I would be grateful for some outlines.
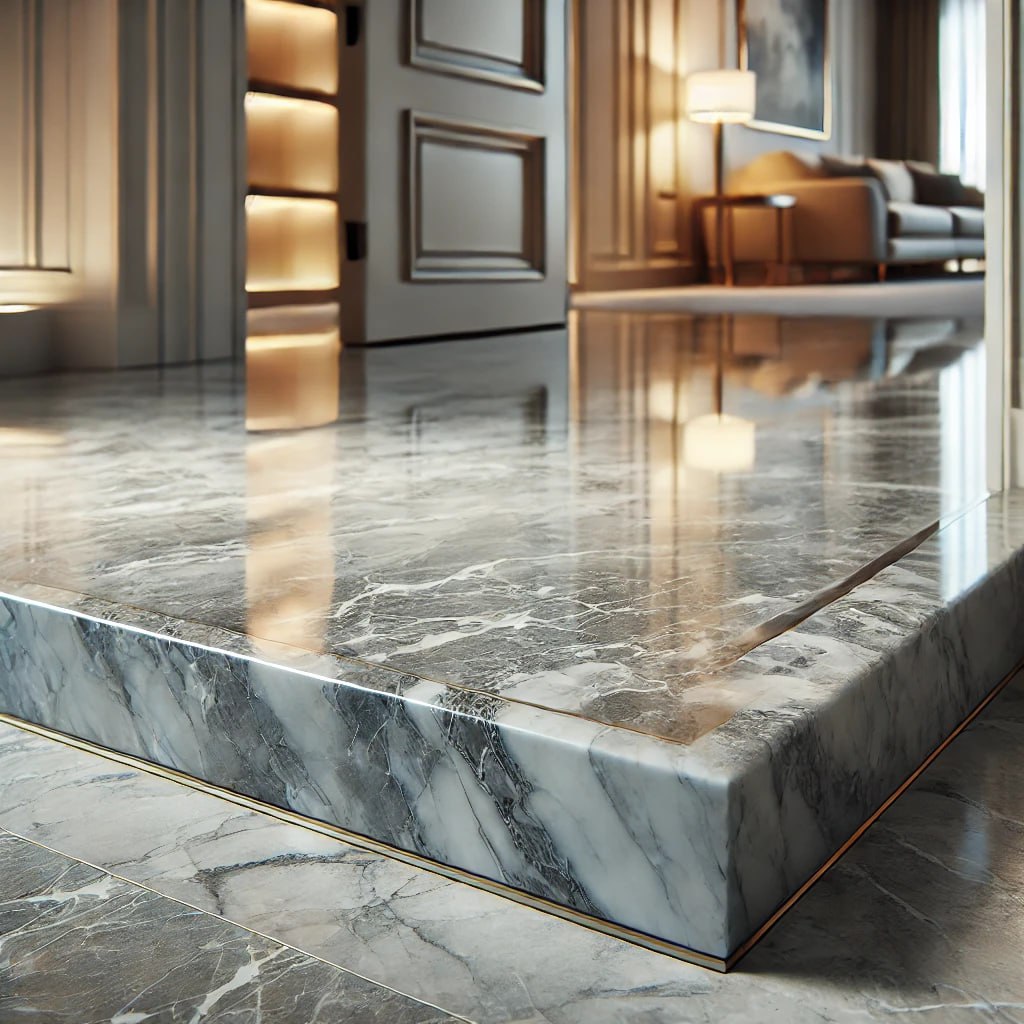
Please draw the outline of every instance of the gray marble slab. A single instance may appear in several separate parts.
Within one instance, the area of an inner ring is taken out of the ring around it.
[[[763,624],[802,606],[943,516],[957,513],[983,494],[983,373],[978,326],[942,320],[909,325],[872,320],[651,317],[588,313],[569,332],[346,353],[341,366],[340,421],[324,430],[268,436],[243,433],[244,386],[230,367],[0,381],[0,482],[7,500],[0,526],[1,580],[35,582],[319,652],[351,655],[410,673],[672,738],[692,739],[728,718],[732,705],[688,697],[720,664],[751,645]],[[695,467],[684,456],[686,424],[711,411],[717,341],[725,339],[724,410],[755,425],[755,461],[742,471],[718,473]]]
[[[874,324],[731,325],[729,408],[758,418],[758,461],[749,473],[695,476],[679,461],[680,428],[707,406],[708,328],[691,321],[596,316],[567,349],[557,339],[364,355],[339,428],[245,446],[224,411],[238,396],[230,375],[103,378],[55,405],[69,423],[67,460],[40,439],[22,438],[38,489],[9,564],[27,580],[79,579],[80,588],[11,580],[0,608],[0,709],[301,812],[495,883],[714,957],[726,958],[822,863],[1016,662],[1022,504],[1013,496],[960,512],[978,492],[981,366],[977,343],[951,330],[941,346]],[[950,524],[914,554],[839,601],[829,587],[939,516]],[[60,530],[56,493],[92,465],[105,501],[63,502],[86,542]],[[743,639],[773,617],[811,606],[821,594],[821,612],[743,655]],[[901,376],[865,381],[864,356],[892,355],[890,343],[912,349]],[[792,386],[838,364],[858,381],[833,390]],[[174,411],[210,402],[212,425],[170,429]],[[737,351],[767,342],[776,360],[737,358]],[[96,530],[113,558],[96,563]],[[53,567],[66,551],[77,566]]]
[[[1024,1020],[1024,993],[1019,950],[1024,940],[1024,819],[1018,770],[1024,750],[1024,680],[1019,679],[943,755],[729,976],[716,975],[592,932],[489,894],[9,727],[0,726],[0,823],[174,897],[243,924],[335,963],[485,1024],[529,1021],[556,1024],[675,1024],[679,1021],[847,1022],[910,1019],[947,1023]]]
[[[1023,597],[1024,495],[1013,493],[993,498],[946,527],[913,554],[785,634],[725,669],[715,685],[744,694],[741,709],[725,724],[689,744],[674,743],[493,697],[467,694],[381,669],[358,675],[359,664],[321,657],[315,674],[308,663],[288,667],[285,651],[268,660],[236,652],[244,638],[223,635],[223,645],[197,646],[67,610],[73,594],[43,605],[23,594],[3,600],[0,634],[0,708],[330,822],[482,877],[710,955],[726,958],[830,855],[1016,663],[1021,653],[1016,630]]]
[[[0,1019],[5,1021],[132,1022],[298,1022],[455,1022],[455,1017],[237,926],[0,830]]]

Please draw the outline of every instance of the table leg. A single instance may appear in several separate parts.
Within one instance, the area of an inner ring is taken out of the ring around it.
[[[725,233],[726,243],[726,258],[724,262],[725,283],[729,286],[735,285],[735,260],[734,241],[735,225],[734,221],[735,213],[735,208],[731,206],[728,209],[728,224]]]
[[[787,266],[786,239],[785,235],[786,221],[786,208],[777,208],[776,213],[776,226],[777,242],[775,284],[784,284],[788,281]]]

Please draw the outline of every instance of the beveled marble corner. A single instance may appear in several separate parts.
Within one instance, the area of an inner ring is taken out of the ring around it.
[[[684,746],[333,656],[317,656],[261,641],[257,650],[247,638],[209,627],[194,627],[46,588],[26,586],[0,597],[0,712],[167,767],[274,806],[282,807],[587,917],[638,932],[635,938],[714,965],[726,953],[726,894],[722,882],[726,816],[719,812],[729,788],[720,779],[699,779],[677,762],[688,755]],[[657,814],[645,801],[657,798]]]
[[[741,658],[714,680],[717,687],[744,692],[745,709],[689,745],[438,683],[346,658],[308,653],[36,586],[11,587],[0,602],[0,710],[322,821],[523,894],[678,947],[723,961],[735,953],[969,714],[1024,654],[1014,632],[1024,613],[1024,499],[1014,494],[996,497],[949,524],[914,552],[797,627]]]

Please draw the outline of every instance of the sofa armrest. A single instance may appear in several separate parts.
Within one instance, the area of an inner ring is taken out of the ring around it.
[[[877,263],[885,261],[887,254],[887,201],[881,183],[874,178],[862,177],[848,177],[796,182],[779,190],[795,196],[797,201],[794,211],[792,250],[794,262],[859,263]]]
[[[769,191],[793,195],[797,200],[795,208],[781,219],[791,233],[787,246],[790,260],[795,263],[871,264],[884,262],[887,256],[887,203],[881,184],[876,179],[864,177],[803,180],[777,184]],[[739,209],[734,211],[734,253],[737,263],[774,261],[776,252],[776,211],[767,209]],[[713,204],[703,209],[703,229],[709,260],[717,262]]]

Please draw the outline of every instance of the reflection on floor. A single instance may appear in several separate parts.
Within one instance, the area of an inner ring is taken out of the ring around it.
[[[686,693],[760,626],[845,578],[937,519],[961,512],[984,493],[982,443],[983,360],[977,327],[949,321],[889,325],[874,321],[653,318],[589,314],[567,348],[560,334],[347,353],[342,366],[341,422],[332,430],[246,436],[240,431],[238,383],[226,368],[19,381],[0,386],[0,408],[9,428],[1,472],[22,513],[0,526],[5,575],[319,651],[347,653],[389,667],[675,738],[692,739],[729,715],[731,707],[689,710]],[[743,422],[740,436],[698,430],[714,410],[716,347],[725,326],[724,413]]]
[[[375,1018],[367,995],[362,1016],[351,1017],[352,991],[388,993],[351,977],[318,976],[291,950],[260,960],[276,941],[479,1023],[546,1022],[553,1024],[676,1024],[680,1021],[774,1021],[801,1024],[849,1020],[1016,1021],[1024,1016],[1019,950],[1024,938],[1024,821],[1019,774],[1024,751],[1024,678],[1016,680],[738,967],[724,978],[321,835],[10,727],[0,726],[0,826],[197,908],[271,936],[265,947],[251,934],[247,954],[240,929],[180,909],[161,953],[192,928],[224,944],[222,964],[199,955],[188,990],[205,995],[211,982],[228,981],[240,960],[254,956],[254,971],[206,1002],[212,1020],[231,1003],[237,1024],[257,1019],[251,999],[260,992],[266,1020],[277,988],[325,997],[332,1011],[320,1019],[403,1020],[395,994]],[[40,898],[44,880],[20,885],[40,855],[32,848],[14,853],[0,841],[12,868],[0,875],[7,903],[0,904],[0,921],[33,899],[32,934],[40,934],[39,907],[48,908],[48,930],[62,956],[46,955],[45,974],[19,959],[11,995],[0,984],[0,1008],[19,1020],[33,986],[50,1000],[44,1006],[61,1019],[86,1019],[82,1001],[87,993],[93,1005],[151,1009],[153,997],[133,955],[119,951],[153,940],[143,926],[118,920],[116,952],[98,929],[75,929],[57,914],[59,900]],[[0,961],[26,940],[16,932],[0,942]],[[73,908],[86,917],[100,900],[92,891]],[[170,961],[164,990],[180,995]],[[123,899],[125,884],[109,880],[109,897]],[[65,905],[76,895],[64,880]]]
[[[341,366],[339,423],[315,432],[244,436],[241,387],[230,368],[51,379],[0,386],[6,429],[1,473],[21,512],[0,525],[3,585],[1,709],[343,827],[578,913],[688,947],[720,962],[733,953],[966,714],[1020,653],[1009,651],[1022,517],[1018,501],[981,505],[983,360],[976,324],[582,314],[571,332],[345,353]],[[978,578],[1007,596],[977,624]]]
[[[870,315],[898,319],[949,317],[982,317],[984,306],[984,276],[979,274],[889,280],[885,284],[848,282],[832,284],[799,285],[780,288],[710,285],[575,294],[573,304],[580,309],[671,313],[696,315],[714,313],[768,314],[786,316],[863,316],[869,311]]]

